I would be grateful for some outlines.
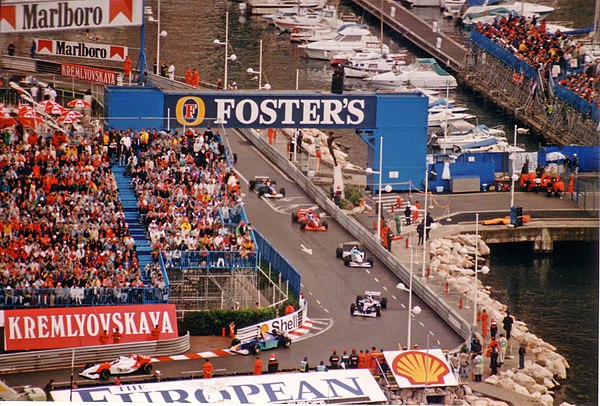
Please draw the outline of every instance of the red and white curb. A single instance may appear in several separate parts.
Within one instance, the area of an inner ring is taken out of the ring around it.
[[[164,362],[168,361],[191,360],[209,358],[221,357],[234,355],[238,354],[234,351],[229,349],[222,349],[220,350],[213,350],[196,353],[192,353],[168,356],[156,357],[152,358],[152,362]],[[307,319],[302,326],[295,330],[288,332],[288,335],[293,341],[310,332],[313,327],[313,322],[309,319]]]

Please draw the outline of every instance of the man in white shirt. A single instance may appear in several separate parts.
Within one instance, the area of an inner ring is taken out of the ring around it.
[[[168,73],[170,81],[171,80],[175,80],[175,67],[173,63],[171,63],[168,69]]]

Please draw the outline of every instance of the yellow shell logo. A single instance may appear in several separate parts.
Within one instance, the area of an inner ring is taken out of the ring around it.
[[[439,384],[443,384],[445,376],[450,372],[448,366],[442,361],[433,355],[417,351],[405,351],[394,358],[392,365],[393,372],[397,375],[407,379],[412,385]]]
[[[264,333],[269,332],[269,328],[267,324],[263,324],[260,328],[260,333]]]

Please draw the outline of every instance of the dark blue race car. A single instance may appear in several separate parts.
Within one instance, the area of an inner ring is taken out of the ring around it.
[[[241,354],[247,355],[251,353],[256,354],[260,353],[260,351],[278,348],[290,348],[292,341],[285,333],[275,329],[271,332],[263,332],[258,334],[257,336],[241,340],[236,338],[232,340],[231,345],[232,350]]]
[[[277,188],[275,181],[266,176],[256,176],[254,179],[249,181],[249,189],[256,191],[259,197],[274,198],[281,198],[285,197],[285,188]]]

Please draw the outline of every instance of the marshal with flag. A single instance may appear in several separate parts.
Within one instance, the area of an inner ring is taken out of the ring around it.
[[[78,42],[44,39],[37,39],[36,41],[38,54],[98,59],[123,62],[128,53],[128,47],[93,43]]]
[[[55,1],[43,1],[3,0],[0,6],[0,33],[21,33],[43,31],[78,29],[87,29],[141,25],[143,20],[143,0],[96,0],[92,2],[85,0]]]

